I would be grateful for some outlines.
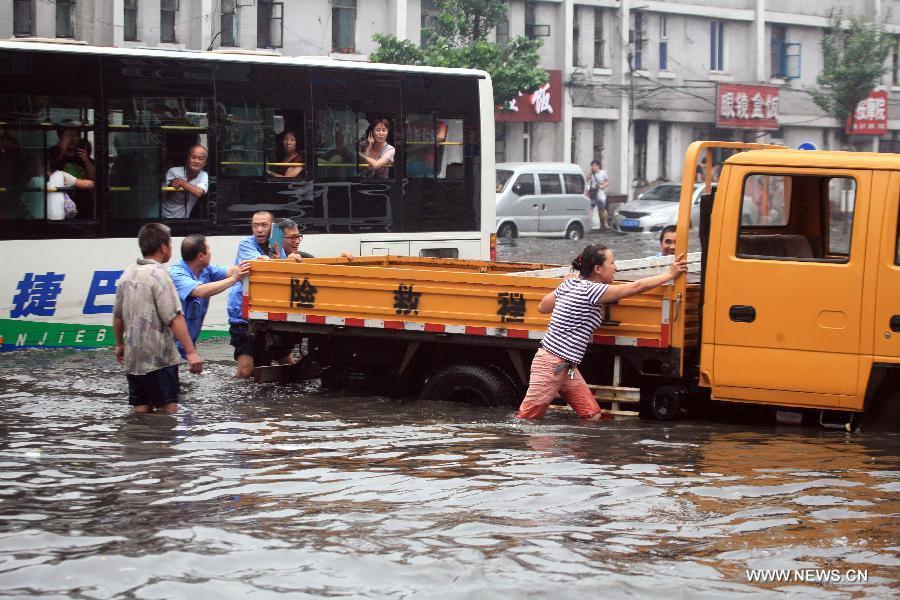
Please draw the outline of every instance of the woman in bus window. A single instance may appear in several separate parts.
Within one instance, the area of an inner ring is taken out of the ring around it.
[[[303,155],[298,149],[298,138],[293,131],[287,130],[282,135],[282,154],[281,163],[299,163],[292,165],[278,165],[268,172],[272,176],[282,178],[295,178],[301,176],[304,170],[304,166],[300,163],[305,163]]]
[[[363,143],[363,150],[360,155],[370,169],[371,177],[378,178],[389,178],[395,154],[395,148],[387,143],[390,123],[387,118],[380,118],[372,123],[371,129],[367,132],[366,139]]]

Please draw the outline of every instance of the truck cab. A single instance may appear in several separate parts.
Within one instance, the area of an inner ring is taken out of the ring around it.
[[[710,388],[712,399],[803,408],[861,412],[874,402],[900,403],[900,226],[898,222],[900,191],[900,156],[887,154],[789,150],[768,147],[736,153],[725,162],[717,188],[709,193],[700,219],[704,262],[699,385]],[[678,242],[684,252],[688,237],[685,205],[681,206]],[[698,141],[688,152],[689,158],[716,145]]]

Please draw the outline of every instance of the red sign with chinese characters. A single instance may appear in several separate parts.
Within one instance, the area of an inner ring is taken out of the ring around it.
[[[522,122],[528,121],[541,122],[560,122],[562,115],[562,75],[560,70],[547,70],[550,80],[531,94],[519,92],[517,96],[506,103],[503,110],[495,110],[495,121]]]
[[[867,98],[859,102],[854,112],[848,119],[845,130],[848,135],[880,135],[886,133],[888,117],[888,93],[884,91],[872,91]]]
[[[779,88],[770,86],[718,83],[717,88],[716,119],[716,126],[720,128],[732,128],[762,130],[778,130]]]

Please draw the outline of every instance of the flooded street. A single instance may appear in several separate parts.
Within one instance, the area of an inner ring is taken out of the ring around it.
[[[199,346],[208,366],[198,378],[182,372],[182,403],[176,417],[128,414],[126,380],[110,351],[25,351],[0,355],[0,479],[0,597],[25,598],[486,598],[769,598],[776,594],[798,598],[900,598],[900,435],[705,419],[666,424],[629,419],[597,423],[581,423],[570,412],[553,411],[540,423],[520,423],[509,409],[396,400],[320,389],[317,381],[293,385],[257,385],[231,380],[230,347],[218,340]],[[627,259],[655,253],[654,236],[593,236],[581,241],[519,239],[500,242],[499,259],[567,262],[588,242],[602,240]],[[780,583],[751,581],[774,570],[790,570]]]

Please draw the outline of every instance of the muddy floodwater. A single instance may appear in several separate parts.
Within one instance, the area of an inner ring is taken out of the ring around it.
[[[128,414],[125,379],[109,351],[27,351],[0,356],[0,597],[21,598],[499,598],[900,598],[900,435],[888,433],[846,432],[713,416],[670,424],[625,420],[584,424],[567,411],[552,411],[542,423],[521,423],[510,409],[387,399],[356,391],[322,390],[315,380],[304,384],[256,386],[231,379],[230,347],[219,341],[200,345],[208,366],[200,377],[181,372],[183,402],[176,417]],[[585,242],[542,241],[528,250],[564,259]],[[519,240],[501,246],[501,254],[514,252]],[[551,258],[518,255],[516,259],[555,261]]]

